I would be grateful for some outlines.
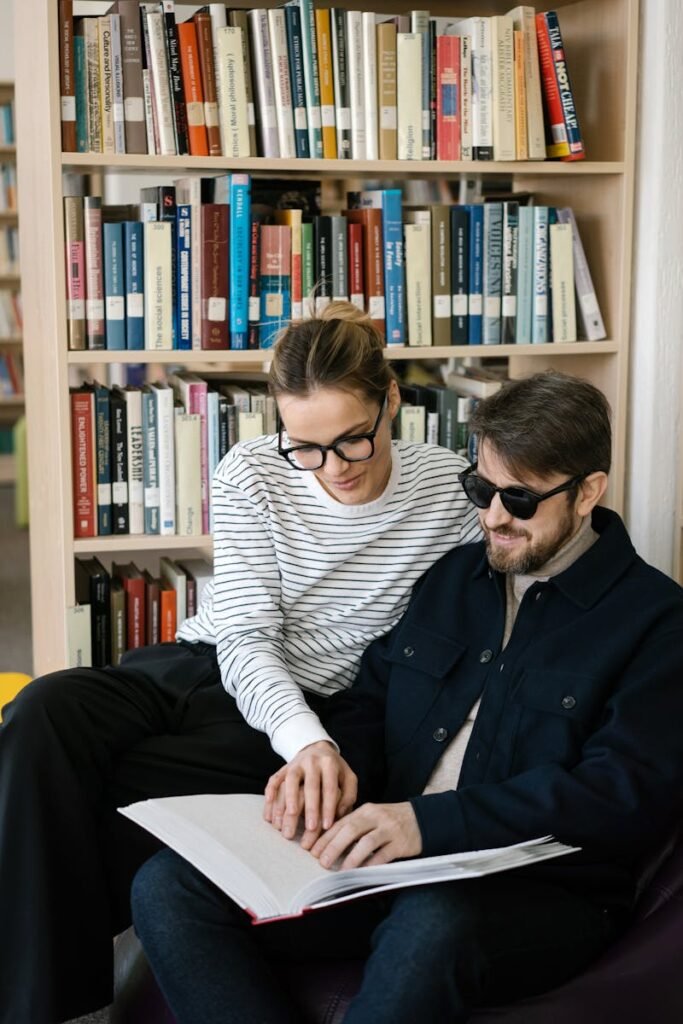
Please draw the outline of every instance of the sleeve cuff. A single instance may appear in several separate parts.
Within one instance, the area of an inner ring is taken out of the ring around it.
[[[339,752],[339,747],[322,726],[317,716],[312,711],[305,711],[282,723],[274,732],[271,738],[271,746],[288,763],[303,748],[315,742],[327,741]]]
[[[457,791],[444,792],[418,796],[410,801],[416,816],[422,839],[423,849],[422,856],[434,856],[465,851],[471,849],[469,836]]]

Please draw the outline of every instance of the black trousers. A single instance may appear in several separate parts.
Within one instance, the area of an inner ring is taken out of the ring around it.
[[[164,644],[129,653],[118,668],[64,670],[34,680],[4,711],[0,734],[0,1024],[55,1024],[108,1004],[112,996],[112,937],[130,924],[129,891],[134,872],[159,846],[154,838],[115,812],[117,807],[143,798],[204,792],[262,792],[268,777],[282,764],[265,735],[249,727],[221,685],[214,648],[207,645]],[[315,711],[324,699],[307,696]]]

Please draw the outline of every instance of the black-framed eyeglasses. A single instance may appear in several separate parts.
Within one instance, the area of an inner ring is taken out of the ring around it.
[[[318,470],[324,466],[328,452],[333,451],[342,460],[348,462],[366,461],[373,456],[375,449],[375,438],[383,415],[387,406],[387,397],[385,397],[372,430],[366,433],[341,437],[330,445],[304,444],[286,448],[282,446],[283,426],[279,425],[278,452],[295,468],[302,471]]]
[[[477,508],[484,509],[489,508],[496,494],[500,495],[501,503],[508,513],[518,519],[527,520],[532,518],[536,512],[539,503],[553,496],[570,490],[578,485],[588,474],[584,473],[574,477],[562,484],[542,494],[536,493],[526,488],[515,486],[499,488],[483,478],[476,473],[477,463],[475,463],[459,474],[458,478],[467,496]]]

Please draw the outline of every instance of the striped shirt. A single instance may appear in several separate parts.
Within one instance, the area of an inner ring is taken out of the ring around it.
[[[396,624],[408,604],[412,585],[451,547],[480,539],[478,516],[456,479],[466,460],[442,447],[393,441],[391,475],[382,496],[371,502],[352,506],[337,501],[326,492],[313,473],[297,471],[277,454],[277,438],[270,435],[234,446],[216,469],[213,484],[214,526],[214,578],[206,589],[198,614],[181,625],[177,639],[215,644],[222,681],[249,725],[268,734],[274,750],[288,761],[305,745],[330,738],[306,703],[301,689],[327,696],[353,684],[364,649]]]

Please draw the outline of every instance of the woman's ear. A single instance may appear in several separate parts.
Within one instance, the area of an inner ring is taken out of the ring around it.
[[[389,415],[392,420],[397,416],[401,403],[401,397],[397,381],[393,378],[390,383],[387,395],[387,407]]]
[[[607,488],[608,480],[607,474],[601,470],[588,475],[579,485],[579,495],[576,507],[576,512],[583,517],[589,515],[592,510],[600,501],[604,495]]]

